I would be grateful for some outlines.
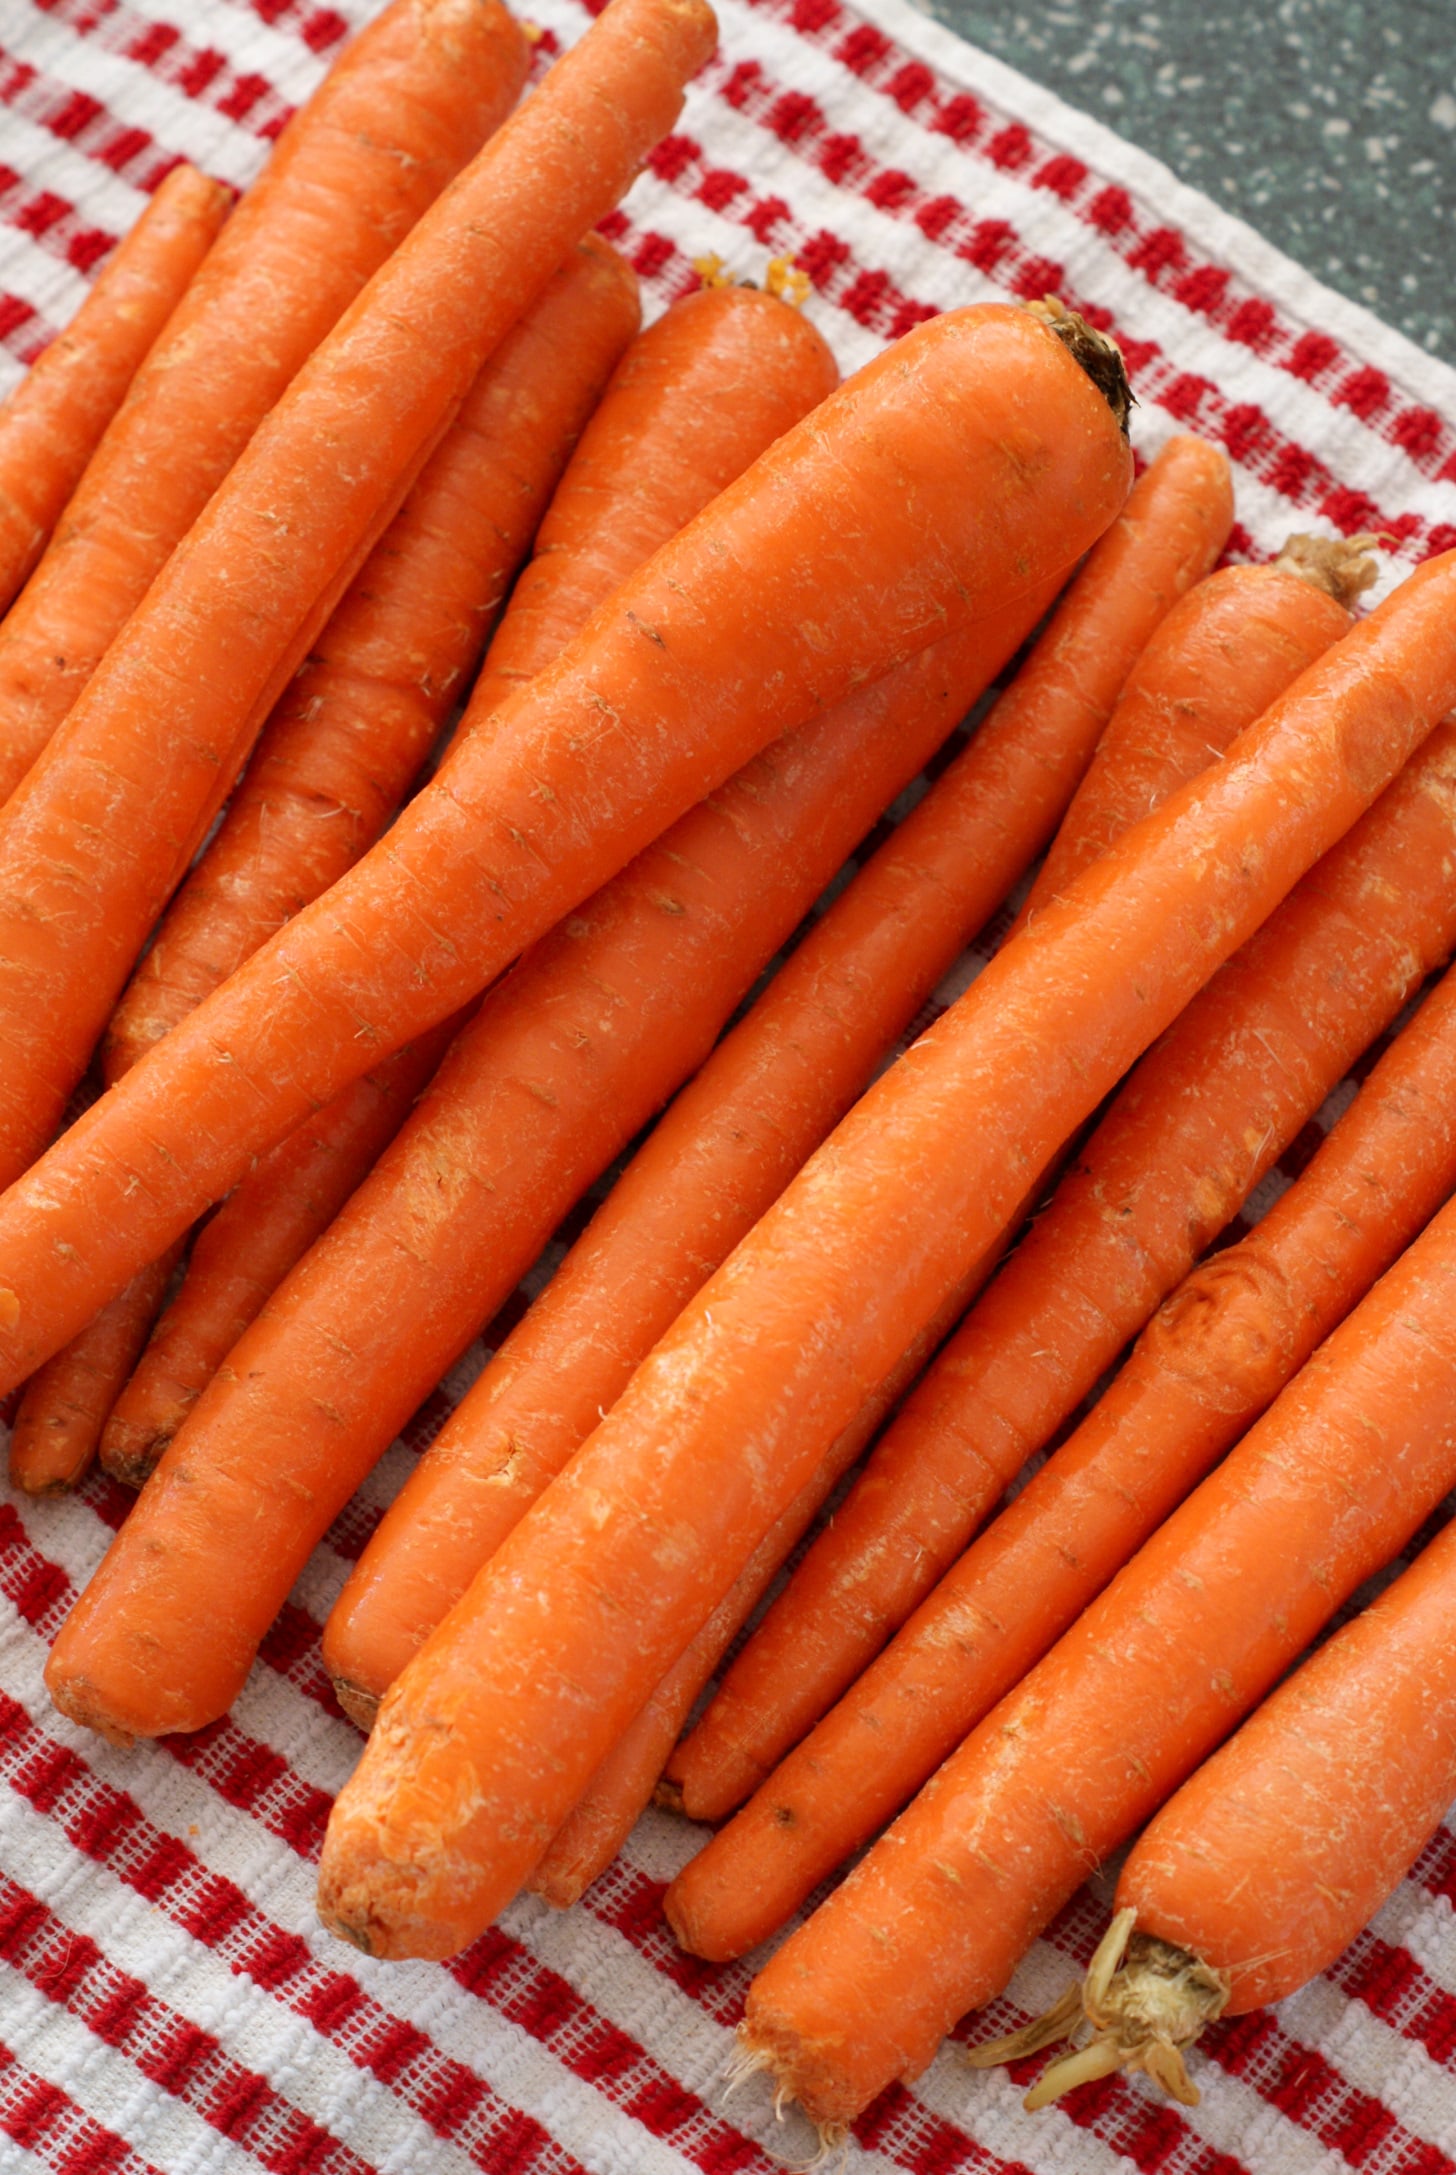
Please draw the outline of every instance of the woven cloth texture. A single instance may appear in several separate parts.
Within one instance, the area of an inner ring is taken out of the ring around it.
[[[330,1801],[358,1752],[317,1661],[317,1629],[385,1502],[482,1361],[482,1342],[438,1390],[315,1555],[232,1715],[199,1735],[121,1754],[57,1719],[40,1683],[46,1644],[126,1509],[122,1491],[96,1480],[69,1501],[0,1500],[0,2166],[78,2175],[359,2175],[370,2168],[428,2175],[754,2175],[813,2148],[805,2125],[777,2120],[761,2079],[729,2095],[723,2079],[750,1971],[706,1967],[676,1953],[658,1911],[662,1886],[695,1847],[695,1831],[661,1813],[644,1817],[617,1866],[567,1914],[526,1899],[453,1964],[373,1966],[322,1935],[313,1916],[313,1870]],[[1237,471],[1236,556],[1267,556],[1291,528],[1379,529],[1393,542],[1386,573],[1456,541],[1456,376],[1315,282],[1150,159],[892,0],[721,0],[722,47],[609,232],[637,263],[653,311],[695,283],[692,261],[711,251],[744,278],[788,254],[810,274],[810,310],[849,371],[923,316],[967,299],[1058,292],[1122,341],[1138,392],[1137,451],[1191,426],[1226,445]],[[1378,1918],[1330,1973],[1281,2006],[1208,2033],[1197,2110],[1170,2108],[1139,2083],[1108,2082],[1032,2118],[1005,2077],[972,2078],[949,2043],[925,2078],[881,2096],[842,2151],[844,2175],[1113,2175],[1433,2174],[1456,2167],[1456,1836],[1443,1828]],[[114,241],[179,155],[240,186],[373,0],[6,0],[0,11],[0,390],[67,319]],[[987,2021],[999,2031],[1047,2004],[1087,1959],[1106,1916],[1105,1874],[1048,1929]],[[590,21],[582,0],[532,0],[542,65]],[[1348,1083],[1294,1145],[1246,1212],[1267,1206],[1350,1095]],[[937,994],[943,1007],[983,962],[1005,915]],[[506,1312],[517,1312],[560,1256],[556,1246]]]

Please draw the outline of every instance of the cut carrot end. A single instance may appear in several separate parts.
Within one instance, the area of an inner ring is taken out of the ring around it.
[[[1017,2033],[968,2051],[969,2065],[983,2069],[1025,2057],[1076,2033],[1086,2021],[1095,2035],[1049,2066],[1024,2098],[1029,2112],[1051,2104],[1079,2086],[1120,2071],[1144,2070],[1170,2097],[1189,2107],[1198,2104],[1200,2095],[1187,2072],[1182,2053],[1223,2010],[1231,1994],[1229,1977],[1187,1951],[1153,1937],[1134,1934],[1135,1911],[1119,1911],[1094,1955],[1082,1988],[1069,1990],[1050,2010]]]

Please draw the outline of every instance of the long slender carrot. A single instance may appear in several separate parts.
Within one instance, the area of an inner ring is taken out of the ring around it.
[[[1456,1434],[1449,1419],[1456,1386],[1456,1209],[1448,1205],[1312,1359],[1222,1465],[1170,1518],[1016,1690],[999,1704],[836,1892],[780,1950],[750,1988],[743,2039],[747,2061],[764,2067],[824,2126],[847,2122],[892,2078],[917,2075],[954,2019],[997,1993],[1036,1934],[1087,1873],[1151,1814],[1269,1688],[1358,1584],[1392,1558],[1456,1481]]]
[[[574,442],[640,318],[635,275],[615,251],[591,237],[570,254],[537,301],[489,359],[415,486],[323,631],[313,654],[268,723],[216,836],[174,900],[107,1028],[104,1061],[109,1084],[253,953],[263,941],[346,871],[380,836],[436,739],[529,543]]]
[[[459,1606],[387,1693],[359,1769],[334,1806],[321,1869],[321,1905],[327,1924],[373,1953],[445,1955],[475,1935],[519,1887],[607,1751],[848,1421],[1003,1224],[1037,1170],[1206,977],[1362,810],[1456,698],[1456,553],[1431,560],[1295,684],[1217,765],[1080,876],[867,1095],[681,1316],[569,1467],[521,1521]]]
[[[634,1367],[840,1117],[965,944],[1043,846],[1159,613],[1218,556],[1232,514],[1226,463],[1217,451],[1183,437],[1154,462],[1068,592],[1023,669],[961,755],[830,909],[655,1130],[527,1317],[511,1334],[413,1473],[354,1572],[325,1630],[325,1659],[338,1684],[360,1710],[379,1697],[513,1525],[619,1395]]]
[[[1415,1563],[1283,1684],[1164,1806],[1138,1840],[1118,1879],[1117,1910],[1135,1913],[1138,1947],[1153,1940],[1174,1946],[1227,1981],[1224,2013],[1237,2014],[1283,1998],[1335,1961],[1407,1872],[1456,1795],[1456,1526],[1448,1524]],[[1139,1974],[1131,1957],[1117,1989],[1135,1989]],[[1133,2005],[1115,1995],[1107,2006],[1129,2021]],[[1142,2052],[1123,2043],[1118,2067]]]
[[[1220,699],[1224,686],[1243,669],[1251,632],[1250,617],[1259,618],[1259,574],[1236,568],[1215,579],[1215,587],[1171,613],[1102,738],[1010,934],[1137,821],[1224,752],[1238,727],[1235,713]],[[1368,553],[1376,538],[1330,539],[1295,534],[1276,557],[1274,567],[1306,580],[1348,608],[1376,580],[1376,565]],[[1285,634],[1292,675],[1305,661],[1296,632],[1282,629],[1276,607],[1282,588],[1271,584],[1260,633],[1276,645]]]
[[[916,652],[951,621],[1012,610],[1115,517],[1129,474],[1118,419],[1059,337],[1028,311],[985,304],[922,324],[784,437],[605,606],[560,660],[509,702],[359,865],[280,933],[101,1100],[0,1204],[8,1329],[0,1329],[0,1373],[23,1378],[239,1175],[246,1162],[364,1067],[473,995],[528,943],[775,733]],[[518,170],[528,215],[547,203],[565,221],[572,198],[541,179],[558,108],[585,98],[583,119],[616,129],[619,62],[634,114],[660,95],[641,140],[660,126],[708,33],[695,1],[615,0],[376,281],[354,322],[360,343],[400,283],[411,289],[440,255],[472,265],[483,243],[473,208],[494,174]],[[292,439],[269,423],[176,562],[201,568],[204,532],[232,533],[244,473]],[[342,392],[327,351],[351,352],[347,325],[279,405],[303,416],[314,381]],[[436,277],[417,303],[437,319],[445,303]],[[647,67],[648,32],[666,40],[657,73]],[[566,86],[553,109],[547,89],[565,71]],[[163,576],[134,629],[169,584]],[[471,282],[471,324],[483,315]]]
[[[459,1022],[453,1019],[427,1032],[349,1088],[266,1157],[203,1227],[194,1243],[185,1279],[126,1385],[103,1416],[102,1463],[114,1477],[139,1488],[218,1368],[281,1281],[336,1216],[392,1140],[444,1055]]]
[[[345,49],[314,96],[286,128],[260,178],[240,202],[101,442],[58,533],[0,634],[0,801],[12,793],[72,707],[109,646],[287,385],[362,287],[514,103],[526,71],[526,45],[504,7],[480,0],[396,0]]]
[[[216,837],[183,887],[108,1027],[101,1063],[109,1084],[306,902],[319,895],[377,839],[441,727],[570,447],[639,316],[635,277],[615,252],[591,237],[576,250],[486,366],[410,495],[322,633],[317,650],[272,717]],[[33,1379],[17,1424],[21,1485],[50,1488],[78,1480],[155,1320],[167,1277],[148,1268]],[[203,1336],[194,1312],[182,1389],[192,1397],[243,1326],[227,1303]],[[143,1478],[186,1406],[155,1409],[158,1444],[150,1453],[134,1434],[146,1397],[137,1393],[122,1463],[132,1478]],[[176,1335],[141,1362],[156,1392],[172,1375]],[[245,1274],[253,1286],[264,1260],[280,1258],[278,1207],[268,1196],[269,1237]],[[229,1245],[239,1244],[247,1211],[236,1204],[226,1224]],[[215,1238],[202,1253],[210,1290],[218,1287]],[[297,1230],[316,1236],[305,1213]]]
[[[541,942],[487,1001],[392,1149],[244,1337],[176,1440],[62,1635],[74,1709],[114,1736],[192,1728],[224,1711],[311,1548],[410,1412],[518,1280],[569,1206],[705,1052],[738,998],[888,798],[920,768],[976,686],[1003,662],[1044,599],[1017,603],[999,628],[977,621],[756,758]],[[245,1553],[251,1568],[200,1630],[194,1595]]]
[[[69,324],[46,348],[0,410],[0,613],[5,613],[29,576],[135,376],[220,230],[232,200],[226,189],[184,162],[170,171],[105,266]],[[10,789],[0,765],[0,800]]]
[[[1441,868],[1451,840],[1444,799],[1411,785],[1393,787],[1403,823],[1422,839],[1433,880],[1428,898],[1390,887],[1382,839],[1391,812],[1368,818],[1373,833],[1342,846],[1329,906],[1320,904],[1334,869],[1315,872],[1240,961],[1230,964],[1140,1069],[999,1277],[926,1374],[850,1494],[743,1651],[670,1769],[692,1818],[719,1820],[740,1803],[846,1689],[964,1547],[999,1493],[1092,1385],[1233,1212],[1272,1159],[1410,991],[1413,955],[1434,966],[1445,955],[1453,925]],[[1230,597],[1250,605],[1243,673],[1217,682],[1204,708],[1256,714],[1294,674],[1300,649],[1313,656],[1350,623],[1342,606],[1287,572],[1247,567],[1226,570],[1190,594],[1148,647],[1123,706],[1146,710],[1150,688],[1183,688],[1182,661],[1189,650],[1208,661],[1202,631],[1213,625],[1216,655],[1228,651]],[[1348,979],[1336,951],[1345,943],[1347,916],[1355,922]],[[1365,915],[1366,889],[1380,902]]]
[[[815,1474],[759,1544],[740,1575],[607,1756],[536,1867],[527,1885],[559,1909],[573,1903],[612,1861],[654,1793],[667,1756],[687,1716],[729,1645],[839,1480],[849,1471],[928,1356],[996,1264],[998,1247],[987,1254],[925,1332],[920,1335],[833,1445]]]
[[[14,1177],[47,1138],[152,924],[212,820],[257,731],[432,452],[484,362],[664,132],[715,32],[704,0],[615,0],[397,249],[293,380],[107,653],[57,739],[0,816],[0,1047],[4,1053],[0,1175]],[[465,918],[479,918],[478,947],[497,946],[480,971],[445,930],[436,934],[454,969],[448,993],[434,979],[431,948],[390,945],[393,971],[406,977],[415,1002],[382,1039],[363,994],[391,974],[323,909],[354,972],[318,960],[323,986],[279,952],[260,965],[268,1058],[255,1066],[219,1014],[193,1022],[253,1123],[197,1188],[214,1197],[232,1187],[251,1152],[269,1145],[371,1063],[466,1001],[527,935],[517,918],[502,938],[495,898],[566,819],[532,775],[516,823],[494,795],[491,816],[521,844],[494,858],[489,827],[461,805],[462,769],[451,791],[428,796],[349,895],[371,894],[377,869],[409,867],[406,838],[428,836],[429,878],[461,907],[456,864],[443,839],[466,828],[480,888]],[[290,1008],[280,989],[298,971],[291,1004],[309,1013],[310,1079],[275,1047]],[[196,1143],[197,1099],[169,1095],[179,1146]],[[158,1256],[196,1212],[180,1209],[140,1256]],[[406,919],[425,899],[405,876]],[[96,1290],[83,1321],[112,1293]]]
[[[89,1469],[108,1416],[145,1343],[183,1249],[180,1244],[143,1269],[95,1318],[83,1333],[45,1363],[26,1386],[11,1434],[8,1469],[11,1485],[33,1495],[63,1493],[74,1487]]]
[[[1348,1310],[1397,1257],[1456,1184],[1456,978],[1449,976],[1387,1053],[1309,1166],[1245,1240],[1208,1260],[1166,1302],[1093,1412],[956,1564],[883,1653],[668,1890],[667,1913],[685,1947],[714,1959],[742,1953],[776,1930],[825,1876],[892,1818],[990,1708],[1017,1683],[1143,1541],[1256,1418]]]

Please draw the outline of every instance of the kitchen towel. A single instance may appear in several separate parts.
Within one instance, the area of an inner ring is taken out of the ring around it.
[[[317,1930],[312,1874],[330,1798],[358,1753],[317,1660],[317,1626],[410,1458],[481,1363],[478,1346],[422,1412],[315,1556],[233,1715],[196,1737],[117,1753],[56,1718],[40,1685],[45,1646],[125,1508],[122,1492],[98,1480],[67,1501],[0,1500],[0,2166],[92,2175],[360,2175],[371,2168],[409,2175],[762,2175],[815,2149],[806,2124],[777,2119],[762,2079],[729,2093],[724,2078],[749,1970],[706,1967],[677,1953],[659,1916],[661,1887],[694,1847],[694,1831],[656,1812],[581,1906],[561,1915],[528,1898],[453,1964],[377,1966]],[[1237,472],[1236,556],[1269,555],[1291,528],[1376,529],[1391,541],[1386,575],[1456,541],[1456,374],[1319,284],[1156,162],[894,0],[721,0],[722,48],[609,231],[637,264],[652,309],[695,283],[694,260],[712,254],[742,278],[787,255],[809,274],[811,312],[849,371],[923,316],[966,300],[1056,292],[1117,335],[1139,394],[1134,443],[1147,456],[1174,430],[1194,427],[1227,447]],[[1456,2167],[1456,1836],[1443,1828],[1401,1888],[1333,1971],[1275,2010],[1214,2028],[1196,2064],[1203,2104],[1173,2109],[1142,2083],[1107,2082],[1033,2117],[1004,2076],[973,2077],[949,2043],[925,2078],[881,2096],[841,2153],[844,2175],[1113,2175],[1437,2174]],[[0,10],[0,390],[68,318],[109,248],[178,155],[240,186],[372,0],[5,0]],[[1047,2004],[1086,1960],[1105,1916],[1105,1875],[1048,1929],[993,2015],[998,2030]],[[587,26],[583,0],[531,0],[542,65]],[[946,1003],[976,968],[975,952],[938,993]]]

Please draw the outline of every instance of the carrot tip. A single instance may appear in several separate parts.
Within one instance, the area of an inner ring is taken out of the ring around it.
[[[655,1785],[652,1801],[655,1806],[682,1816],[686,1817],[682,1786],[674,1780],[664,1777]]]

